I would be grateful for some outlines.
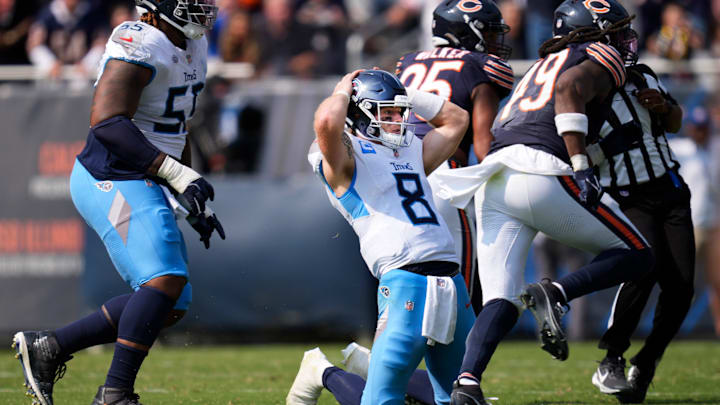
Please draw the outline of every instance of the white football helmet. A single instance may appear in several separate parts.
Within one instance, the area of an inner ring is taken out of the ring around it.
[[[165,21],[182,32],[188,39],[198,39],[202,37],[206,31],[212,28],[216,19],[218,8],[215,4],[215,0],[135,0],[138,11],[141,14],[147,11],[156,12]]]

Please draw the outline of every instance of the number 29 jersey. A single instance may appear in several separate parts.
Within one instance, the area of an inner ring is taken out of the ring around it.
[[[406,87],[434,93],[452,102],[469,112],[472,117],[473,105],[472,92],[479,84],[488,83],[493,87],[497,94],[499,100],[505,98],[513,88],[514,75],[511,67],[506,62],[494,55],[447,47],[437,47],[432,50],[412,52],[401,57],[397,64],[395,73]],[[412,113],[409,121],[416,125],[415,130],[416,135],[421,138],[433,128],[428,123]],[[468,155],[473,139],[472,126],[469,127],[458,148]]]
[[[153,145],[163,152],[180,160],[187,133],[186,121],[194,114],[198,95],[203,90],[207,71],[207,41],[205,37],[197,40],[186,39],[186,49],[177,48],[163,32],[148,24],[136,21],[127,21],[116,27],[107,43],[101,63],[102,69],[98,76],[99,80],[108,61],[115,59],[142,66],[152,70],[151,80],[143,90],[133,122]]]
[[[623,86],[626,78],[623,58],[612,46],[598,42],[589,42],[580,44],[571,44],[566,48],[537,61],[528,71],[517,85],[505,106],[501,108],[495,119],[492,130],[495,139],[491,145],[490,154],[506,146],[521,144],[550,153],[569,164],[570,160],[562,137],[558,135],[554,122],[555,112],[554,88],[558,77],[568,69],[589,59],[604,68],[610,76],[615,88]],[[603,122],[602,109],[606,107],[605,102],[593,101],[586,106],[586,115],[588,116],[590,133]]]
[[[443,261],[459,263],[450,231],[433,204],[432,193],[424,172],[422,157],[422,143],[417,139],[408,146],[397,150],[397,157],[391,148],[369,142],[354,136],[349,136],[354,151],[355,171],[348,191],[338,198],[326,182],[322,168],[322,154],[315,142],[310,149],[308,159],[314,171],[326,184],[326,191],[331,203],[351,225],[359,238],[361,254],[373,276],[379,279],[388,271],[407,265],[432,261]]]

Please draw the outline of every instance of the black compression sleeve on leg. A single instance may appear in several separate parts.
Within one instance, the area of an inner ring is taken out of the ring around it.
[[[115,116],[103,121],[91,128],[91,130],[97,140],[103,144],[108,151],[119,158],[125,163],[142,173],[145,173],[153,162],[161,152],[151,143],[147,139],[144,135],[130,119],[124,116]]]

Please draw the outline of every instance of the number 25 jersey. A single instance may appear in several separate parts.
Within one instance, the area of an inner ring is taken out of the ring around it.
[[[434,93],[459,106],[472,115],[473,109],[473,103],[472,92],[478,85],[487,83],[494,89],[500,99],[506,98],[513,86],[514,78],[512,68],[504,61],[493,55],[446,47],[437,47],[432,50],[412,52],[401,57],[397,64],[395,73],[406,87]],[[411,113],[410,122],[416,125],[415,134],[421,138],[433,128],[426,121]],[[466,155],[470,153],[470,147],[473,141],[473,129],[470,125],[459,146]]]
[[[361,254],[373,276],[379,279],[388,271],[407,265],[432,261],[443,261],[459,263],[450,231],[433,204],[432,193],[424,172],[422,157],[422,142],[416,138],[408,147],[398,148],[396,157],[393,149],[364,140],[354,136],[349,136],[353,149],[355,169],[349,190],[338,198],[326,182],[322,168],[322,155],[316,142],[312,145],[308,157],[314,171],[326,184],[326,191],[331,203],[351,225],[359,238]]]
[[[565,49],[548,55],[534,64],[518,83],[506,104],[499,112],[495,119],[492,130],[495,139],[491,145],[490,154],[506,146],[521,144],[550,153],[569,164],[569,157],[562,137],[558,135],[554,122],[555,112],[555,85],[559,76],[564,72],[588,59],[600,65],[611,76],[614,88],[623,87],[626,77],[623,58],[612,46],[598,42],[589,42],[580,44],[571,44]],[[590,131],[602,122],[604,102],[593,101],[586,105],[586,115],[588,116]]]

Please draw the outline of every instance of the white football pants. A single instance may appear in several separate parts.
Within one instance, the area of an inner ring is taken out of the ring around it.
[[[640,247],[646,243],[642,236],[620,210],[618,204],[606,193],[597,209],[590,209],[580,203],[578,197],[579,189],[571,176],[552,176],[524,173],[505,167],[490,178],[474,195],[477,226],[477,255],[484,303],[499,298],[507,300],[522,308],[519,296],[526,284],[523,277],[529,248],[537,232],[541,231],[561,243],[596,254],[609,249]]]

